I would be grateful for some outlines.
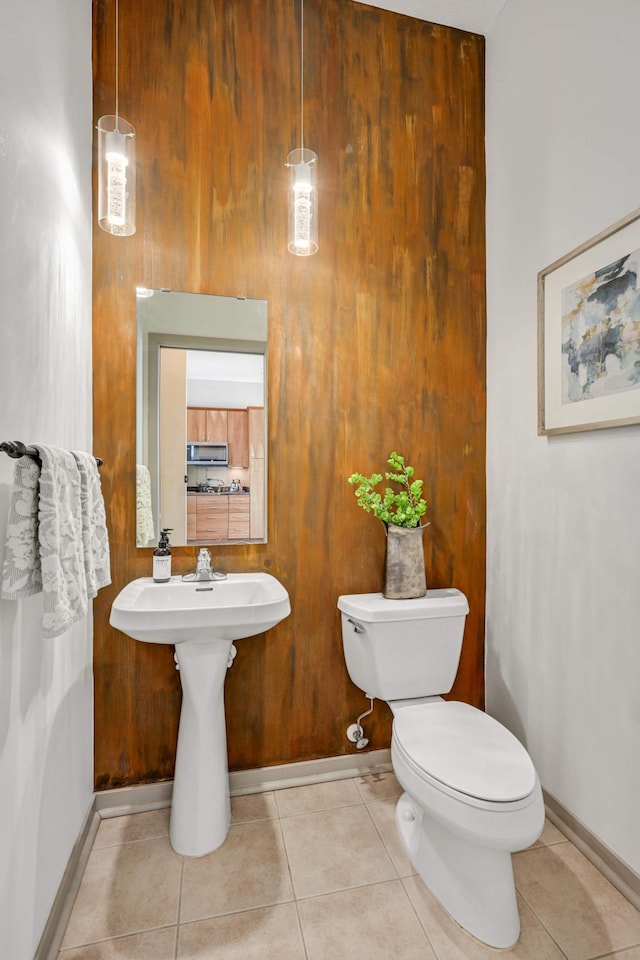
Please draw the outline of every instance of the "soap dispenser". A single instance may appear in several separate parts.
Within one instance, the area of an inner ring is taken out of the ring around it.
[[[153,559],[153,581],[159,583],[169,581],[171,577],[171,548],[169,542],[169,533],[172,532],[172,528],[166,528],[161,531],[160,539],[158,547],[154,550]]]

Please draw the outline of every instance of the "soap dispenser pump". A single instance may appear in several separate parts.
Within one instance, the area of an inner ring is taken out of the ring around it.
[[[171,548],[169,542],[169,533],[172,532],[172,528],[166,528],[161,531],[160,539],[158,547],[154,550],[153,559],[153,581],[159,583],[169,581],[171,577]]]

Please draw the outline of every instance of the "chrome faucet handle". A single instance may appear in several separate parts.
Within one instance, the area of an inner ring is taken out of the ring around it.
[[[227,573],[213,570],[209,551],[204,549],[199,552],[204,555],[198,558],[197,568],[195,573],[186,574],[182,576],[182,581],[197,582],[223,580],[227,579]]]
[[[196,572],[182,576],[182,581],[197,582],[223,580],[227,578],[227,573],[213,570],[211,563],[211,555],[209,549],[204,547],[200,549],[197,560]]]

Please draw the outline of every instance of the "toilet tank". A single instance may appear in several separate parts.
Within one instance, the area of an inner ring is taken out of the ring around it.
[[[456,676],[461,651],[465,620],[469,609],[467,597],[455,588],[428,590],[425,597],[406,600],[385,599],[380,593],[339,596],[337,605],[341,612],[344,655],[349,675],[354,683],[367,695],[387,701],[440,695],[450,691]]]

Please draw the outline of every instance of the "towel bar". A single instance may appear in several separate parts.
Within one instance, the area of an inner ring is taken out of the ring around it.
[[[9,456],[13,458],[19,458],[25,456],[30,457],[39,462],[41,461],[36,447],[26,445],[20,441],[4,441],[0,443],[0,451],[4,452]],[[98,466],[102,466],[103,462],[102,458],[96,457],[96,462]]]

